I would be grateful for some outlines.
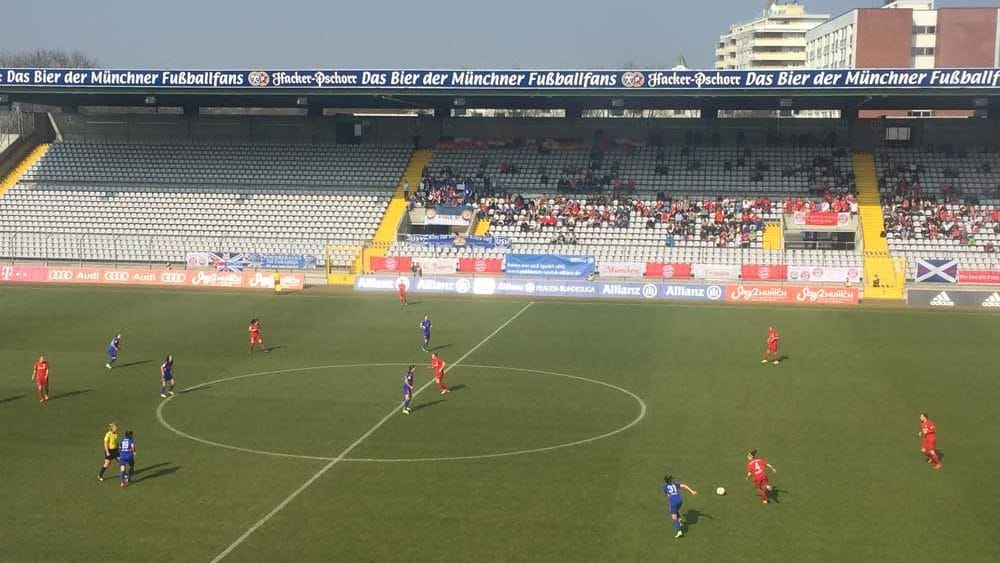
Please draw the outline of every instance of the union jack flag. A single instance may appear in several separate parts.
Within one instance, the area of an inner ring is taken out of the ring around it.
[[[243,254],[239,253],[212,253],[210,261],[212,266],[219,272],[242,272],[246,261]]]

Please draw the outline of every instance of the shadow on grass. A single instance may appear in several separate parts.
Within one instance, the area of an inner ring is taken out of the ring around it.
[[[692,526],[696,526],[703,517],[710,520],[715,520],[711,515],[703,513],[698,510],[694,509],[689,509],[685,514],[685,523],[688,527]]]
[[[174,465],[170,465],[170,463],[164,463],[148,468],[142,472],[142,476],[134,479],[133,482],[141,482],[173,474],[179,470],[181,466]],[[133,475],[135,476],[141,473],[137,470]],[[152,468],[157,467],[157,470]]]
[[[81,390],[77,390],[51,396],[50,400],[54,400],[71,397],[88,393],[90,392],[90,389],[83,389]]]
[[[22,394],[21,395],[17,395],[9,397],[2,399],[0,399],[0,404],[2,404],[12,402],[23,398],[27,396],[28,395]]]
[[[466,385],[462,384],[458,384],[453,386],[449,387],[450,391],[452,391],[452,392],[461,390],[466,389]]]
[[[777,488],[779,487],[772,487],[772,488],[768,495],[770,502],[780,504],[780,497],[784,495],[790,494],[788,490]]]
[[[265,353],[269,353],[273,351],[282,349],[284,347],[280,345],[277,346],[275,346],[269,347],[265,349]]]
[[[119,364],[115,364],[113,367],[116,369],[120,369],[135,366],[147,364],[155,362],[151,359],[147,359],[143,360],[126,363]]]
[[[445,349],[451,348],[452,344],[443,344],[445,345],[441,345],[434,347],[430,348],[430,351],[434,352]]]
[[[444,402],[444,399],[438,399],[420,404],[414,406],[411,410],[413,412],[427,408],[433,407],[433,406],[438,404]]]
[[[181,395],[209,389],[212,387],[209,385],[201,386],[187,389],[177,392],[177,395]]]
[[[132,475],[140,475],[162,467],[171,465],[172,462],[162,462],[156,464],[139,468],[134,471]]]

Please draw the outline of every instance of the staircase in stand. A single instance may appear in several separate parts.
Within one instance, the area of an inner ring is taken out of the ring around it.
[[[491,224],[489,219],[477,219],[474,231],[474,235],[479,236],[484,236],[488,234]]]
[[[783,241],[782,224],[779,222],[774,222],[772,223],[767,223],[764,228],[762,242],[764,250],[783,250]]]
[[[883,235],[885,229],[876,169],[873,155],[868,153],[854,153],[853,164],[858,193],[858,202],[864,252],[864,298],[870,299],[902,300],[905,295],[905,260],[901,258],[894,258],[890,255],[886,239]],[[877,278],[879,287],[875,287],[874,283]]]
[[[0,181],[0,197],[6,194],[9,189],[15,186],[26,171],[43,157],[50,147],[46,142],[37,146],[13,169],[4,177]]]
[[[328,283],[332,285],[353,285],[355,276],[365,271],[366,261],[373,257],[381,257],[386,255],[391,245],[396,239],[400,223],[408,208],[408,199],[409,194],[404,192],[404,186],[408,184],[411,190],[416,190],[420,184],[422,171],[433,155],[433,151],[425,149],[415,150],[401,178],[372,240],[368,246],[360,251],[356,257],[350,274],[329,274]]]

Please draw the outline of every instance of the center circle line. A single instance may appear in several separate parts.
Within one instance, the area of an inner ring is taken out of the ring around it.
[[[639,414],[626,425],[599,435],[570,442],[548,446],[503,452],[474,455],[409,458],[342,458],[341,462],[370,463],[405,463],[480,460],[546,452],[595,442],[621,433],[633,427],[643,420],[647,413],[647,406],[641,397],[628,390],[610,383],[580,376],[538,369],[474,364],[461,364],[465,368],[473,368],[512,371],[549,375],[587,382],[606,387],[626,395],[633,399],[639,407]],[[362,363],[340,364],[271,370],[227,377],[201,383],[184,389],[177,395],[160,402],[156,410],[156,416],[159,423],[175,434],[202,444],[240,452],[277,457],[318,461],[332,461],[335,457],[315,456],[249,448],[208,440],[185,432],[171,425],[163,415],[163,409],[172,400],[189,392],[216,384],[245,378],[284,373],[358,367],[375,367],[408,366],[414,362],[383,362],[381,363]]]

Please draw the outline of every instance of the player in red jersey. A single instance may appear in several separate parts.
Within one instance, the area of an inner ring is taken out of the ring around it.
[[[43,354],[34,364],[31,379],[35,382],[39,398],[39,402],[42,403],[49,401],[49,365]]]
[[[772,472],[777,473],[776,469],[764,459],[757,457],[757,450],[755,449],[749,452],[747,456],[747,480],[752,477],[754,486],[765,505],[769,503],[769,494],[772,488],[768,481],[766,472],[766,468],[770,468]]]
[[[432,354],[430,369],[433,369],[435,381],[440,390],[442,395],[448,393],[449,391],[448,387],[444,384],[444,378],[445,372],[444,372],[446,365],[442,358],[435,353]]]
[[[921,423],[921,429],[918,435],[922,437],[921,451],[927,458],[927,464],[933,464],[934,469],[941,469],[942,466],[939,455],[936,449],[936,426],[928,417],[926,413],[922,413],[919,418]]]
[[[407,298],[407,288],[405,282],[401,280],[397,287],[397,291],[400,302],[402,306],[408,305]]]
[[[258,344],[260,348],[266,354],[268,350],[263,343],[260,334],[260,320],[255,318],[250,321],[248,328],[249,334],[249,353],[252,354],[254,350],[254,343]]]
[[[761,363],[764,364],[768,363],[773,354],[773,362],[775,365],[779,364],[779,356],[778,352],[779,336],[773,326],[769,326],[766,343],[766,351]]]

